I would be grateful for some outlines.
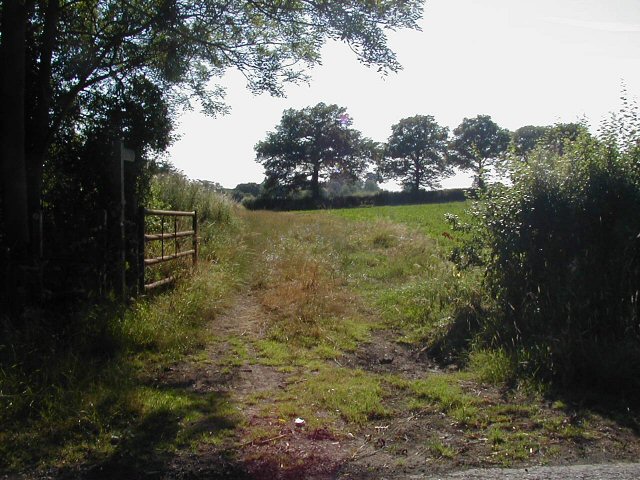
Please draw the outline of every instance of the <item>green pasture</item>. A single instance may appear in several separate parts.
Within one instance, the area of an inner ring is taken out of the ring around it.
[[[387,220],[394,223],[400,223],[419,230],[425,234],[439,240],[445,238],[442,233],[446,233],[455,238],[456,234],[446,220],[445,215],[450,214],[458,215],[461,219],[465,217],[465,212],[470,206],[470,201],[458,202],[395,206],[367,207],[332,210],[325,211],[330,215],[357,221]]]

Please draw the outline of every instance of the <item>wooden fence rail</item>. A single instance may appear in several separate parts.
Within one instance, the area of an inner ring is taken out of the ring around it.
[[[192,256],[193,266],[197,266],[198,256],[198,225],[197,212],[160,210],[141,208],[139,226],[139,243],[143,246],[140,250],[139,287],[141,291],[146,292],[175,281],[176,276],[172,275],[151,283],[146,283],[145,272],[146,267],[174,260],[188,256]],[[145,219],[149,216],[159,216],[161,221],[161,233],[146,233],[145,228]],[[145,249],[146,242],[161,241],[161,255],[158,257],[146,258]],[[192,217],[192,230],[178,231],[178,217]],[[178,238],[192,237],[191,250],[179,250]],[[168,252],[165,244],[165,240],[174,240],[173,252]],[[173,220],[165,229],[167,216]]]

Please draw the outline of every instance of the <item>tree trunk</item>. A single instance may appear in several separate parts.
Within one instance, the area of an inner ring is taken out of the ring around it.
[[[315,201],[319,200],[320,196],[319,177],[319,170],[320,166],[318,162],[316,162],[313,167],[312,177],[311,182],[312,197]]]
[[[49,0],[48,2],[40,1],[40,7],[44,17],[44,26],[40,44],[40,51],[37,71],[33,71],[35,78],[29,84],[34,90],[30,92],[35,100],[31,114],[31,120],[27,125],[26,159],[28,188],[28,210],[31,223],[32,257],[37,260],[42,254],[41,209],[43,170],[50,142],[50,110],[52,98],[51,78],[52,74],[52,60],[57,34],[57,26],[59,11],[59,0]]]
[[[0,104],[4,110],[0,118],[0,155],[2,163],[3,202],[6,240],[12,253],[25,253],[29,240],[29,226],[27,208],[28,203],[25,152],[25,68],[27,8],[24,1],[14,0],[3,1],[2,21],[2,34],[0,48],[0,57],[3,67],[0,71]]]
[[[26,29],[29,5],[23,0],[5,0],[2,4],[2,18],[0,46],[0,103],[4,112],[0,116],[0,156],[2,168],[3,214],[6,246],[8,250],[8,264],[4,273],[7,284],[5,291],[12,302],[22,303],[26,294],[22,267],[26,263],[30,240],[29,229],[27,176],[25,154],[25,79]]]
[[[484,176],[485,175],[484,168],[485,167],[484,163],[482,159],[478,159],[477,181],[477,185],[478,189],[482,191],[486,189],[486,184]]]

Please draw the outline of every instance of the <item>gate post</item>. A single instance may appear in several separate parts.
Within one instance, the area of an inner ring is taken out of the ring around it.
[[[122,148],[122,140],[114,141],[109,172],[109,176],[111,188],[111,205],[109,218],[110,222],[110,234],[111,252],[110,259],[111,265],[109,269],[110,273],[110,283],[116,294],[121,300],[125,299],[126,290],[125,267],[126,269],[125,256],[125,203],[124,180],[124,162],[121,154]]]
[[[135,154],[132,150],[125,148],[122,140],[118,140],[113,143],[109,172],[112,198],[110,212],[110,238],[112,254],[110,260],[112,264],[110,268],[110,283],[116,294],[122,301],[126,300],[127,293],[126,276],[127,249],[126,234],[126,226],[127,204],[125,196],[125,162],[135,162]],[[130,203],[135,210],[135,200],[131,194]],[[130,211],[129,215],[136,215]]]

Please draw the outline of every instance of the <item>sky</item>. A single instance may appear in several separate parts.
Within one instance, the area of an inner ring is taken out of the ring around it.
[[[486,113],[502,127],[514,130],[525,125],[548,125],[558,122],[570,122],[585,118],[595,128],[610,112],[619,109],[623,81],[630,97],[637,99],[640,93],[640,0],[427,0],[420,31],[405,30],[389,33],[389,44],[404,67],[400,72],[382,76],[375,69],[362,66],[348,46],[330,42],[322,49],[322,65],[309,71],[310,83],[286,87],[286,98],[273,98],[266,94],[256,96],[250,93],[241,74],[231,70],[219,81],[227,90],[226,100],[232,111],[228,115],[211,118],[195,110],[181,114],[177,131],[179,138],[168,152],[168,159],[189,177],[217,182],[228,188],[247,182],[261,182],[265,176],[262,166],[255,161],[254,145],[276,127],[284,110],[290,108],[300,109],[321,102],[337,104],[346,108],[353,121],[353,127],[376,141],[386,141],[393,125],[403,118],[419,115],[432,115],[437,122],[453,130],[463,119]],[[470,176],[462,173],[443,181],[444,188],[469,186]]]

